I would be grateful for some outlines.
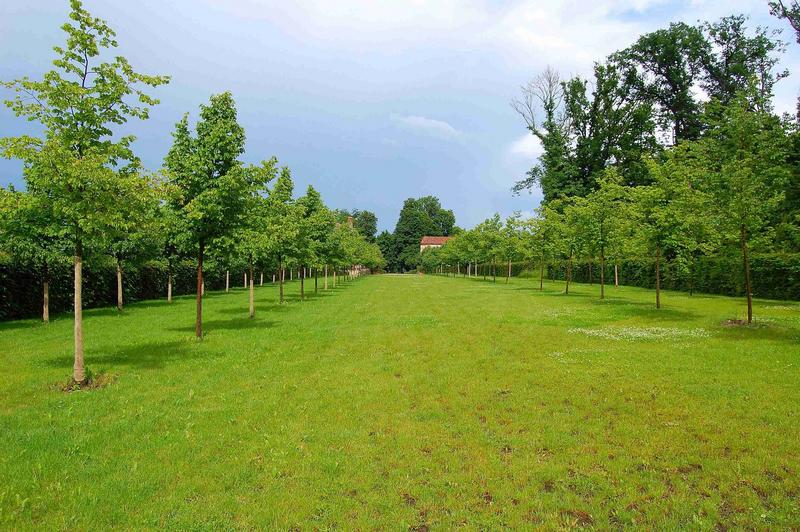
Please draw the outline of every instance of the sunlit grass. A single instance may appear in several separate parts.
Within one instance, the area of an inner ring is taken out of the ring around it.
[[[300,303],[297,283],[290,285],[291,302],[278,307],[276,287],[257,288],[257,319],[247,320],[247,292],[209,293],[206,302],[206,337],[201,343],[193,340],[193,298],[135,304],[119,315],[113,308],[86,312],[87,366],[112,379],[105,388],[73,393],[58,391],[71,374],[71,316],[60,317],[48,326],[29,321],[0,324],[0,513],[0,528],[262,528],[471,528],[641,525],[650,528],[800,527],[800,305],[784,302],[756,302],[756,327],[726,327],[723,321],[744,315],[743,302],[731,298],[664,293],[662,310],[655,310],[652,291],[609,287],[606,301],[597,300],[598,286],[573,285],[567,297],[557,282],[538,292],[538,281],[514,280],[509,284],[426,276],[374,276]]]

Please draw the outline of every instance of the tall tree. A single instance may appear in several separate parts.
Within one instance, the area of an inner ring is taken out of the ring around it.
[[[420,241],[422,236],[449,236],[453,231],[455,224],[455,217],[452,211],[444,209],[438,199],[432,196],[428,196],[417,199],[410,198],[405,201],[400,213],[394,234],[394,241],[398,267],[402,271],[413,269],[417,263]]]
[[[241,216],[247,205],[249,186],[246,174],[239,159],[244,151],[245,134],[243,129],[238,123],[234,100],[229,92],[211,96],[209,104],[200,106],[200,119],[196,125],[194,137],[190,133],[187,114],[179,121],[173,134],[173,144],[164,161],[165,168],[170,172],[172,183],[179,192],[174,199],[174,207],[191,239],[197,258],[197,284],[195,336],[202,339],[203,258],[207,245],[215,239],[230,235],[241,224]]]
[[[86,383],[82,318],[82,266],[85,246],[123,222],[118,207],[135,193],[139,164],[131,149],[133,136],[116,136],[112,128],[132,118],[147,119],[150,107],[159,102],[139,89],[142,85],[154,87],[167,83],[168,77],[143,75],[136,72],[123,56],[106,57],[110,49],[118,47],[114,32],[103,20],[93,17],[78,0],[71,0],[70,21],[61,27],[67,35],[66,45],[54,48],[57,56],[53,63],[55,67],[39,81],[24,78],[3,84],[18,94],[6,104],[18,115],[40,123],[44,129],[43,137],[25,136],[1,139],[0,150],[4,156],[22,159],[25,164],[25,176],[28,193],[47,200],[52,213],[72,242],[74,253],[74,353],[73,382],[79,386]]]

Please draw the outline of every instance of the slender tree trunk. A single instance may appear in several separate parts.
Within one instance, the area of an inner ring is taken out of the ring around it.
[[[281,264],[279,272],[279,302],[282,304],[284,301],[284,287],[285,273],[285,269]]]
[[[117,291],[117,308],[119,311],[123,311],[123,292],[122,277],[122,273],[121,260],[117,259],[116,271]]]
[[[251,255],[249,262],[249,316],[251,319],[255,317],[254,296],[254,287],[253,264],[252,257]]]
[[[337,277],[336,270],[334,267],[333,272],[333,287],[336,288],[337,284]]]
[[[544,268],[544,260],[543,258],[540,264],[540,291],[543,291]]]
[[[694,285],[695,267],[695,256],[693,252],[692,254],[690,268],[689,291],[689,295],[692,296],[693,294]]]
[[[600,298],[604,300],[604,292],[605,270],[605,259],[604,250],[601,249],[600,256]]]
[[[45,262],[44,266],[43,283],[42,282],[43,294],[43,298],[42,319],[44,323],[49,323],[49,283],[50,277],[48,265]]]
[[[568,258],[567,266],[565,294],[568,295],[569,293],[569,286],[571,281],[573,264],[573,255],[571,251]]]
[[[614,278],[615,288],[618,288],[619,284],[618,267],[618,263],[619,262],[615,261],[614,268]]]
[[[280,295],[280,302],[283,303],[283,283],[286,279],[286,268],[283,267],[283,262],[278,262],[280,268],[278,271],[278,283]]]
[[[196,321],[195,332],[196,338],[201,339],[202,337],[202,297],[204,293],[203,265],[204,247],[204,242],[200,241],[199,245],[197,269],[197,285],[196,308]]]
[[[230,275],[229,270],[226,270],[226,281],[225,290],[227,294],[229,292],[230,280]]]
[[[290,268],[290,281],[293,281],[293,268]]]
[[[299,271],[300,277],[300,289],[301,301],[305,300],[304,299],[304,289],[305,271],[305,267],[304,267]]]
[[[590,257],[588,264],[588,272],[589,284],[593,286],[593,262],[591,258]]]
[[[327,263],[324,267],[324,290],[327,291],[328,289],[328,267]]]
[[[314,269],[314,288],[315,294],[318,293],[318,269],[316,266]]]
[[[511,276],[512,267],[512,263],[510,259],[509,258],[507,265],[507,272],[506,283],[507,285],[509,281]]]
[[[173,280],[172,271],[171,268],[168,274],[168,278],[167,295],[168,303],[172,303],[172,290]]]
[[[661,246],[657,244],[656,251],[655,269],[656,291],[656,308],[659,309],[661,308],[660,295],[661,283],[660,268],[661,250]]]
[[[263,279],[264,277],[263,270],[260,274],[260,282],[259,286],[263,286]]]
[[[246,271],[243,276],[243,288],[247,289],[248,285],[248,275]]]
[[[745,281],[745,288],[747,300],[747,323],[751,324],[753,319],[752,296],[752,292],[750,268],[747,243],[747,231],[743,224],[740,229],[740,242],[742,253],[744,271]]]
[[[74,267],[74,357],[73,380],[76,384],[81,385],[85,383],[86,379],[84,363],[84,347],[82,321],[82,258],[83,253],[82,242],[78,241],[75,246]]]

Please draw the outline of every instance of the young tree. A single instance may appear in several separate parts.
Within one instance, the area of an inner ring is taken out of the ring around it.
[[[168,77],[143,75],[136,72],[124,57],[104,58],[108,50],[117,46],[113,30],[103,21],[90,15],[78,0],[71,0],[70,21],[61,27],[67,34],[66,46],[53,48],[57,55],[53,69],[39,81],[24,78],[3,84],[18,95],[6,104],[18,115],[40,123],[44,129],[43,137],[25,136],[1,139],[0,150],[5,157],[22,159],[26,167],[25,176],[28,193],[43,200],[72,243],[74,254],[74,338],[75,342],[73,380],[78,385],[86,384],[82,319],[82,266],[85,246],[123,222],[119,207],[133,196],[137,184],[139,163],[131,149],[133,136],[114,137],[113,127],[126,122],[128,118],[147,119],[150,107],[159,102],[140,90],[141,85],[154,87],[167,83]]]
[[[239,159],[244,150],[245,135],[242,127],[238,124],[236,110],[232,95],[228,92],[212,96],[208,105],[201,105],[200,118],[195,129],[195,137],[190,134],[187,114],[178,123],[173,134],[174,141],[163,163],[179,193],[174,198],[173,207],[181,219],[183,226],[190,237],[197,259],[197,291],[195,336],[202,339],[203,259],[207,245],[216,239],[230,235],[241,224],[241,215],[246,207],[250,188],[246,174]]]
[[[49,309],[51,273],[53,267],[67,260],[69,243],[48,205],[41,203],[41,197],[10,189],[0,189],[0,246],[21,262],[28,264],[40,273],[42,285],[42,321],[48,323],[50,319]]]
[[[781,201],[783,188],[791,173],[788,162],[789,140],[778,118],[766,113],[752,111],[747,96],[742,94],[725,107],[713,101],[709,107],[709,132],[701,141],[673,154],[677,163],[702,178],[692,184],[709,194],[721,240],[737,241],[741,254],[747,303],[747,322],[752,323],[753,316],[750,259],[750,243],[753,238],[763,237],[769,230],[768,222],[772,211]]]
[[[268,229],[268,209],[266,197],[268,183],[274,179],[277,173],[277,159],[273,157],[259,166],[250,166],[245,169],[249,188],[246,200],[246,205],[241,214],[241,221],[233,236],[234,248],[238,254],[247,258],[247,275],[249,294],[249,316],[252,320],[255,316],[254,277],[254,263],[268,256],[270,243]]]
[[[281,169],[275,185],[269,192],[266,203],[266,219],[269,237],[269,250],[278,265],[279,287],[279,302],[284,303],[284,292],[285,270],[287,264],[291,265],[292,260],[297,256],[297,246],[302,218],[301,212],[293,199],[293,184],[290,170],[286,167]]]

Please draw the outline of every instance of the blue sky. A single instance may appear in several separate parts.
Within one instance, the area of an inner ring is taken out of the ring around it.
[[[246,161],[256,162],[274,155],[292,168],[298,192],[313,183],[330,207],[367,209],[377,213],[380,229],[393,229],[404,199],[433,194],[455,212],[458,225],[468,228],[494,213],[531,212],[541,199],[538,193],[513,197],[509,189],[533,163],[539,149],[508,104],[520,86],[550,64],[565,76],[590,73],[592,62],[634,41],[639,34],[664,26],[671,20],[713,20],[733,12],[751,15],[751,25],[784,26],[769,16],[765,1],[693,0],[671,2],[655,0],[534,1],[408,0],[399,1],[303,0],[296,2],[261,0],[85,0],[85,5],[94,15],[106,19],[118,34],[120,50],[140,72],[172,75],[172,83],[155,91],[161,102],[147,122],[132,122],[125,129],[138,137],[135,147],[146,167],[157,170],[170,144],[173,125],[186,110],[196,116],[198,105],[215,92],[233,91],[247,135]],[[0,6],[0,80],[38,76],[50,67],[53,46],[64,41],[60,27],[69,11],[67,0],[3,1]],[[783,34],[790,47],[783,63],[793,74],[778,87],[776,104],[780,110],[792,111],[800,86],[800,46],[787,28]],[[0,136],[30,131],[32,126],[0,108]],[[0,161],[0,185],[21,184],[21,165],[15,161]]]

